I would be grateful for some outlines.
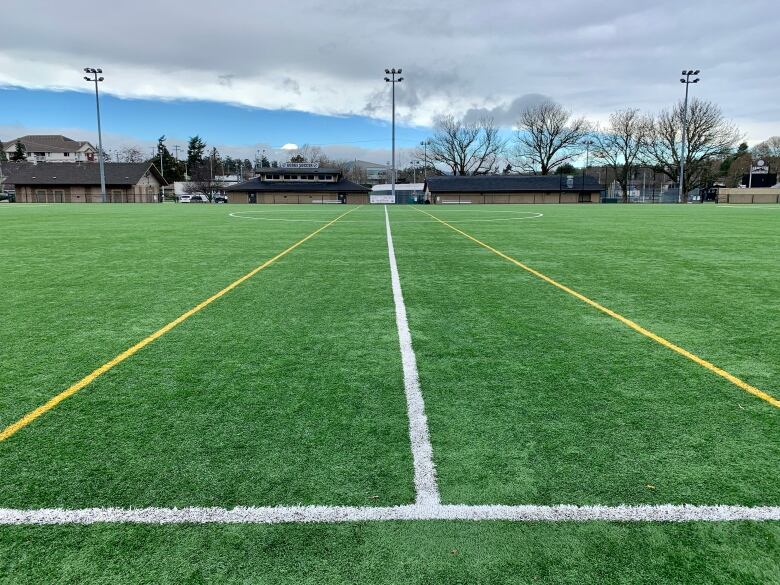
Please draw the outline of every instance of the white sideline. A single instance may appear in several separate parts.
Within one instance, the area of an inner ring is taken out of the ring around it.
[[[148,524],[213,524],[345,523],[350,522],[443,520],[454,521],[585,522],[594,521],[633,522],[756,521],[780,521],[780,507],[708,506],[688,505],[591,506],[558,505],[554,506],[520,505],[425,505],[415,504],[395,507],[356,507],[318,506],[207,508],[196,507],[178,508],[110,508],[17,510],[0,508],[0,525],[47,525],[113,523]]]
[[[416,504],[423,506],[434,506],[439,504],[440,499],[423,397],[421,392],[415,354],[413,348],[394,250],[387,206],[384,207],[392,290],[395,304],[396,320],[402,360],[404,382],[409,422],[410,440],[413,458]]]

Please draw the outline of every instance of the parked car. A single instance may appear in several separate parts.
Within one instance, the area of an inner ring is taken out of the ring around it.
[[[178,196],[178,202],[181,203],[189,203],[191,200],[191,195],[187,194],[183,194],[183,195]]]
[[[228,203],[228,199],[227,195],[221,194],[216,194],[213,198],[213,202],[216,203]]]
[[[190,203],[209,203],[209,198],[204,194],[192,194],[190,197]]]

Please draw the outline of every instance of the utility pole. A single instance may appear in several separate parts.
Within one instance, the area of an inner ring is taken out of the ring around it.
[[[104,162],[104,156],[102,144],[102,136],[101,123],[98,82],[104,82],[104,77],[100,76],[102,69],[98,68],[84,68],[84,72],[92,75],[92,77],[84,76],[84,79],[89,82],[94,82],[95,86],[96,108],[97,115],[99,162],[101,185],[101,200],[104,204],[107,200],[106,191],[105,173]]]
[[[395,149],[395,85],[403,81],[404,78],[399,75],[403,72],[401,68],[385,69],[385,74],[390,76],[384,78],[385,82],[391,83],[392,89],[392,158],[391,175],[392,195],[395,203],[396,200],[396,172]],[[396,78],[396,74],[400,77]]]
[[[685,95],[682,122],[681,154],[680,161],[680,173],[678,195],[678,202],[682,202],[684,193],[683,192],[684,188],[685,172],[687,124],[688,99],[689,91],[689,85],[697,83],[701,80],[697,77],[691,81],[691,76],[699,76],[700,70],[683,70],[681,74],[685,77],[680,79],[681,83],[685,84]]]

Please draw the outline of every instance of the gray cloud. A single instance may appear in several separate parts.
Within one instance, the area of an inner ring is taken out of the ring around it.
[[[492,108],[471,108],[467,110],[463,117],[464,122],[470,123],[477,122],[482,119],[489,118],[493,120],[497,125],[506,127],[515,125],[523,111],[530,107],[549,101],[554,101],[552,97],[539,94],[526,94],[517,98],[508,103],[501,104]]]
[[[702,81],[694,90],[697,95],[717,102],[755,141],[780,132],[780,61],[775,58],[780,17],[769,0],[742,0],[735,25],[724,25],[724,15],[734,13],[734,0],[654,0],[646,3],[605,0],[595,3],[566,0],[540,5],[529,0],[451,0],[447,1],[399,0],[387,2],[299,0],[293,11],[282,1],[227,0],[216,8],[202,0],[185,3],[139,0],[80,11],[65,3],[51,3],[42,12],[36,3],[18,3],[3,13],[4,25],[0,41],[0,85],[69,89],[81,86],[80,68],[91,64],[106,69],[105,91],[119,96],[206,99],[269,108],[290,108],[322,114],[362,114],[384,119],[389,118],[388,89],[382,80],[384,67],[403,67],[406,80],[398,89],[399,120],[425,126],[444,112],[471,119],[485,113],[510,126],[524,101],[533,95],[550,96],[578,114],[604,119],[615,108],[631,106],[654,112],[680,98],[679,71],[685,67],[702,68]]]

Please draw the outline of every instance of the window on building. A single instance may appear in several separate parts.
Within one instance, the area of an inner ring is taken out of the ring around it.
[[[70,155],[70,153],[68,152],[66,152],[64,153],[63,154],[64,157],[69,157]]]
[[[287,180],[291,180],[293,178],[292,175],[284,175],[284,179]]]
[[[58,189],[57,190],[53,190],[53,194],[54,202],[63,202],[64,200],[64,190]]]
[[[36,189],[35,192],[35,198],[37,202],[46,202],[46,190],[42,189]]]

